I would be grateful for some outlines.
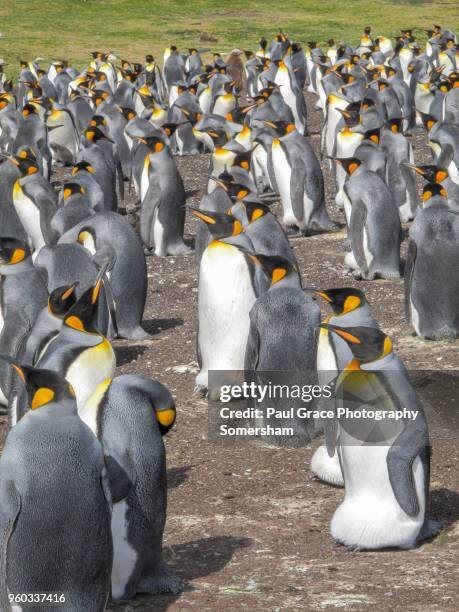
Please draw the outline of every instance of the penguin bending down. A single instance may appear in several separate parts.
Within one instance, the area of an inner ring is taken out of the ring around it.
[[[349,176],[344,185],[345,206],[351,250],[345,257],[345,264],[352,272],[355,278],[370,280],[377,278],[400,278],[400,259],[401,227],[399,213],[386,184],[376,172],[366,169],[360,160],[354,157],[338,161],[345,167]]]
[[[79,417],[73,389],[62,376],[53,371],[26,367],[9,360],[24,384],[27,395],[27,413],[8,433],[0,461],[0,531],[2,535],[0,589],[0,609],[5,610],[23,610],[19,605],[10,606],[8,594],[33,593],[63,593],[65,598],[64,610],[103,612],[106,608],[110,590],[110,573],[113,556],[113,550],[110,531],[111,501],[101,444]],[[30,609],[41,611],[47,607],[35,604]]]
[[[409,231],[409,240],[405,271],[405,309],[407,318],[411,323],[417,335],[430,340],[452,339],[459,337],[459,282],[456,274],[452,274],[459,252],[459,211],[448,206],[447,194],[444,188],[437,183],[428,183],[424,188],[423,197],[423,208],[419,210]]]
[[[144,254],[139,239],[128,222],[117,213],[109,212],[103,212],[85,220],[78,224],[61,236],[59,244],[77,242],[83,245],[91,254],[95,263],[100,267],[107,263],[109,264],[107,274],[109,286],[104,285],[105,291],[110,291],[113,298],[113,311],[111,315],[116,319],[112,323],[118,336],[133,339],[144,339],[150,336],[141,327],[142,318],[147,294],[147,272]]]
[[[209,388],[209,371],[243,370],[245,350],[249,329],[249,313],[257,297],[267,289],[267,283],[263,273],[256,267],[252,259],[238,248],[239,244],[252,252],[253,246],[245,234],[240,221],[229,215],[190,208],[191,213],[207,224],[214,239],[205,250],[201,258],[199,273],[198,300],[198,337],[197,346],[200,371],[196,378],[196,389],[203,391],[208,389],[210,399],[215,399],[219,394],[219,388]]]
[[[301,384],[316,384],[315,351],[315,331],[320,322],[320,310],[310,297],[301,288],[298,281],[298,268],[288,260],[278,256],[268,256],[254,253],[253,258],[267,276],[270,286],[267,292],[258,297],[250,311],[250,327],[246,347],[244,365],[246,381],[255,379],[257,384],[268,385],[278,384],[291,386]],[[299,446],[309,442],[316,432],[316,424],[314,419],[299,419],[298,417],[272,420],[263,415],[262,419],[256,419],[256,426],[262,426],[269,422],[274,426],[292,428],[292,435],[287,438],[274,436],[272,440],[280,444]],[[298,408],[303,404],[301,398],[294,399],[281,396],[269,400],[269,406],[281,412],[293,407]],[[263,403],[258,408],[263,409]]]
[[[283,221],[286,227],[296,227],[304,234],[319,231],[327,231],[336,229],[336,225],[331,221],[325,207],[324,185],[322,171],[319,163],[311,146],[305,138],[296,131],[294,125],[282,121],[274,122],[263,122],[273,128],[279,137],[273,139],[268,164],[271,183],[276,186],[281,198],[284,214]]]
[[[162,437],[173,426],[175,419],[175,407],[173,399],[168,390],[159,382],[135,375],[122,375],[113,380],[108,379],[102,382],[79,410],[80,417],[89,426],[100,441],[104,449],[113,501],[112,526],[114,557],[112,572],[112,598],[124,600],[131,599],[138,593],[180,592],[182,581],[169,573],[162,557],[162,542],[166,516],[167,497],[166,456]]]
[[[138,140],[149,148],[145,160],[141,183],[147,185],[141,202],[140,225],[140,233],[142,241],[147,248],[154,249],[155,255],[159,256],[188,254],[190,250],[183,241],[183,237],[185,217],[185,202],[186,198],[183,183],[172,155],[162,139],[155,136],[146,138],[139,137]]]
[[[336,386],[336,409],[359,410],[365,409],[394,411],[404,409],[412,411],[412,416],[404,421],[387,418],[383,420],[336,418],[336,436],[329,442],[333,450],[337,447],[345,483],[345,497],[332,518],[331,533],[335,540],[354,549],[378,549],[392,547],[407,549],[414,547],[418,541],[431,536],[436,529],[425,517],[429,486],[430,454],[428,428],[423,409],[402,362],[393,354],[391,339],[378,329],[365,327],[343,328],[325,323],[321,325],[346,341],[354,356],[339,377]]]
[[[329,304],[333,311],[333,315],[325,318],[324,322],[344,328],[357,326],[380,328],[377,322],[372,316],[370,306],[364,293],[357,288],[333,288],[324,290],[307,288],[315,297],[319,297]],[[332,383],[352,359],[352,353],[347,344],[341,337],[331,333],[325,328],[320,328],[317,350],[317,367],[319,382],[322,388]],[[336,486],[343,486],[344,482],[337,452],[330,454],[328,446],[323,444],[315,452],[311,460],[310,468],[315,477],[323,481]],[[325,432],[325,441],[330,434],[329,421],[325,420],[323,424]]]

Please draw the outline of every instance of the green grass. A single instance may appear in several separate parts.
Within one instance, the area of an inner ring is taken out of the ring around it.
[[[165,47],[174,43],[184,49],[193,46],[210,46],[213,50],[228,51],[236,46],[255,49],[260,35],[273,36],[281,28],[293,39],[301,41],[314,40],[323,41],[331,37],[355,43],[365,25],[371,24],[375,33],[394,35],[403,27],[417,27],[420,40],[426,38],[423,29],[437,23],[459,31],[459,15],[457,0],[445,0],[441,2],[426,2],[419,0],[392,1],[378,0],[267,0],[263,1],[225,0],[3,0],[0,4],[0,55],[12,64],[10,68],[15,74],[18,60],[42,57],[46,59],[66,58],[80,66],[87,62],[89,51],[97,49],[111,49],[121,57],[136,61],[141,60],[147,52],[157,53],[159,60]],[[202,31],[219,39],[217,43],[206,43],[199,40]]]

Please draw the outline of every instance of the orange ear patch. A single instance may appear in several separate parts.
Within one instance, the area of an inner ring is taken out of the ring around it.
[[[284,278],[287,274],[287,270],[284,268],[275,268],[272,273],[272,277],[271,280],[272,284],[274,284],[278,282]]]
[[[34,410],[44,405],[49,403],[53,400],[55,396],[55,392],[51,389],[46,387],[40,387],[35,393],[32,399],[31,405],[31,409]]]

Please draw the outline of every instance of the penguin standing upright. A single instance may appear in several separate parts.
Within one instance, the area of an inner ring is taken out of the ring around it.
[[[447,193],[442,185],[429,183],[424,187],[422,199],[422,209],[418,210],[416,217],[409,231],[409,240],[405,271],[405,304],[406,316],[413,326],[417,335],[423,338],[432,340],[451,339],[459,336],[459,283],[456,275],[452,274],[459,251],[458,247],[459,227],[459,210],[448,206]]]
[[[0,353],[17,356],[42,309],[47,305],[47,294],[46,287],[40,274],[34,267],[32,262],[31,253],[27,244],[15,238],[0,237]],[[0,360],[0,404],[7,405],[11,387],[11,371],[5,362]]]
[[[399,211],[401,221],[405,223],[413,219],[417,209],[418,199],[414,178],[412,174],[406,166],[407,163],[412,163],[413,159],[413,152],[410,144],[406,138],[401,132],[401,119],[392,119],[384,130],[381,137],[381,145],[386,153],[386,181],[392,194]]]
[[[388,187],[378,174],[365,168],[360,159],[353,157],[344,160],[340,160],[349,176],[344,186],[345,200],[345,212],[347,206],[348,231],[351,248],[351,252],[346,255],[345,264],[353,273],[354,277],[369,280],[376,278],[400,278],[400,256],[401,228],[399,214]]]
[[[360,289],[343,287],[344,288],[318,289],[309,289],[315,297],[319,297],[329,304],[333,311],[332,316],[326,318],[324,322],[344,328],[358,326],[379,328],[377,321],[373,318],[368,300]],[[352,359],[352,353],[347,344],[343,339],[321,327],[317,347],[317,366],[319,382],[322,387],[331,384],[339,374]],[[330,453],[327,445],[322,445],[315,452],[311,460],[310,468],[314,476],[327,483],[340,486],[344,484],[342,473],[337,452]],[[324,420],[325,438],[326,442],[329,434],[329,422]]]
[[[140,142],[144,143],[148,149],[144,167],[145,181],[148,186],[141,203],[140,226],[140,232],[143,243],[148,249],[153,249],[157,256],[189,254],[190,250],[183,241],[183,237],[185,217],[185,192],[182,180],[169,150],[162,139],[155,136],[146,138],[139,138]]]
[[[99,441],[78,416],[74,392],[68,382],[56,372],[19,365],[13,361],[11,365],[24,383],[29,411],[8,433],[0,461],[0,531],[2,535],[0,591],[0,605],[2,610],[21,610],[22,606],[9,603],[9,594],[51,593],[64,596],[65,603],[60,603],[64,609],[97,612],[105,610],[110,591],[110,572],[113,556],[110,528],[111,498],[106,477],[103,452]],[[42,612],[47,605],[33,604],[31,609]]]
[[[250,312],[250,325],[244,361],[245,379],[256,380],[257,384],[266,385],[285,384],[292,387],[296,384],[316,384],[315,357],[315,331],[320,322],[320,309],[302,289],[298,281],[298,268],[287,259],[277,256],[269,256],[253,253],[254,260],[261,266],[268,278],[270,286],[267,292],[258,297]],[[309,442],[315,433],[316,425],[313,419],[305,420],[294,417],[274,420],[277,426],[289,426],[294,432],[288,439],[274,439],[281,444],[300,445]],[[294,399],[290,397],[279,396],[269,400],[269,406],[281,411],[297,408],[302,405],[301,398]],[[269,421],[264,413],[263,422]]]
[[[108,263],[107,275],[114,304],[113,321],[118,336],[133,339],[144,339],[150,336],[141,327],[142,318],[147,294],[147,272],[144,254],[139,240],[133,229],[125,219],[116,213],[110,212],[97,214],[77,224],[59,238],[59,244],[78,242],[86,248],[100,267]]]
[[[296,227],[303,233],[336,229],[336,225],[331,221],[325,208],[324,185],[322,171],[312,148],[308,141],[296,131],[294,125],[283,122],[276,122],[266,121],[265,123],[275,130],[277,137],[272,141],[270,162],[268,158],[268,167],[270,171],[271,183],[276,185],[280,195],[284,212],[283,222],[288,227]]]
[[[430,453],[428,429],[423,409],[402,362],[393,354],[391,339],[378,329],[366,327],[343,328],[325,323],[321,325],[347,342],[354,357],[341,374],[336,384],[336,437],[331,442],[332,447],[337,445],[345,483],[345,497],[332,518],[331,533],[334,539],[347,546],[360,549],[377,549],[390,547],[413,548],[420,539],[431,536],[433,526],[425,519],[430,473]],[[359,418],[355,421],[338,410],[355,411],[367,410],[384,410],[389,413],[398,410],[409,410],[412,415],[399,420],[387,416],[382,420]]]
[[[242,223],[237,219],[228,215],[204,210],[190,209],[193,214],[208,225],[214,239],[205,250],[201,258],[199,273],[198,300],[199,322],[197,345],[200,370],[196,378],[196,385],[199,390],[207,390],[211,399],[219,394],[219,388],[209,388],[209,370],[243,370],[245,350],[249,329],[249,312],[256,299],[266,288],[266,279],[261,277],[252,259],[239,250],[238,245],[242,245],[252,251],[254,247],[242,232]]]
[[[117,478],[110,478],[113,502],[112,523],[112,532],[114,551],[111,594],[114,599],[128,600],[138,593],[150,593],[179,592],[183,586],[181,580],[170,574],[162,558],[162,540],[166,517],[167,495],[165,447],[161,437],[175,424],[175,402],[168,390],[159,382],[135,375],[123,375],[112,380],[108,379],[102,382],[79,410],[80,417],[92,430],[102,444],[108,467],[117,466],[113,472]],[[109,477],[113,471],[109,469]]]
[[[13,189],[13,203],[18,216],[28,236],[29,243],[34,252],[38,252],[42,246],[55,243],[56,235],[51,226],[51,220],[57,209],[57,194],[50,184],[39,172],[37,161],[30,156],[20,154],[8,157],[9,161],[18,167],[22,176],[16,180]]]

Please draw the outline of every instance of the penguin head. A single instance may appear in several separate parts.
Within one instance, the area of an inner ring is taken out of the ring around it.
[[[35,105],[28,103],[23,106],[22,113],[22,117],[27,117],[33,115],[38,115],[38,110]]]
[[[125,107],[117,107],[118,110],[123,116],[127,121],[131,121],[133,119],[137,116],[135,111],[131,108]]]
[[[431,204],[435,202],[437,198],[441,199],[449,197],[446,191],[442,185],[438,183],[428,183],[424,186],[421,198],[422,202],[420,207],[424,207],[428,204]],[[434,202],[431,201],[435,198]]]
[[[107,122],[105,118],[101,115],[93,115],[90,121],[89,126],[92,127],[105,127],[107,126]]]
[[[237,236],[243,232],[243,228],[241,222],[231,215],[206,210],[202,210],[191,207],[187,207],[190,212],[199,219],[207,224],[209,230],[213,238],[216,240],[233,236]]]
[[[80,332],[98,334],[100,333],[97,327],[97,309],[100,292],[104,275],[109,265],[107,264],[101,268],[93,286],[86,290],[67,312],[63,320],[63,324],[67,327],[74,329]]]
[[[431,115],[426,113],[424,113],[418,110],[417,112],[420,117],[425,128],[429,131],[434,127],[437,122],[437,119]]]
[[[36,368],[19,364],[9,357],[1,355],[0,358],[8,362],[18,375],[25,387],[28,397],[31,410],[35,410],[53,403],[58,403],[67,400],[75,402],[75,393],[72,386],[63,376],[52,370]]]
[[[360,103],[358,108],[349,108],[343,109],[337,108],[338,112],[342,115],[346,127],[349,128],[357,126],[359,122],[359,113]]]
[[[352,352],[355,359],[360,363],[368,363],[382,358],[392,353],[392,343],[389,337],[379,329],[370,327],[362,327],[358,326],[345,328],[323,322],[319,327],[327,330],[342,338],[347,344]]]
[[[282,137],[295,131],[295,124],[285,121],[273,121],[263,120],[264,124],[272,128],[275,131],[277,135]]]
[[[252,154],[252,150],[248,150],[250,151],[246,151],[238,153],[237,153],[235,158],[233,162],[233,166],[236,166],[248,171],[250,171],[250,167]]]
[[[164,150],[166,146],[165,142],[161,137],[155,136],[147,136],[143,137],[136,137],[134,138],[143,144],[145,144],[151,153],[158,153]]]
[[[387,127],[391,132],[396,133],[401,133],[402,129],[403,118],[399,117],[400,118],[393,118],[388,121],[387,126]]]
[[[88,126],[85,130],[83,134],[88,141],[92,143],[96,143],[101,140],[108,140],[109,142],[113,142],[99,127],[95,126]]]
[[[258,254],[248,254],[257,264],[261,266],[264,272],[269,279],[272,286],[286,278],[292,274],[298,275],[298,267],[288,260],[280,256],[270,256]]]
[[[249,224],[250,224],[263,217],[271,212],[267,205],[260,202],[242,200],[246,213]]]
[[[242,184],[232,181],[227,188],[227,192],[232,201],[241,201],[245,199],[250,193],[250,189],[246,186]]]
[[[352,175],[362,164],[361,160],[355,157],[351,157],[347,158],[336,158],[337,163],[343,167],[347,174]]]
[[[90,163],[86,161],[83,160],[73,165],[71,172],[72,176],[73,175],[77,174],[78,172],[85,171],[91,174],[94,174],[94,169]]]
[[[13,237],[0,237],[0,265],[14,265],[19,263],[31,256],[31,252],[29,246],[25,243]]]
[[[165,132],[166,136],[170,138],[180,126],[184,125],[188,122],[173,123],[171,122],[169,123],[164,123],[161,127],[161,129]]]
[[[228,142],[228,138],[226,133],[223,129],[215,128],[206,128],[202,130],[202,131],[208,134],[212,140],[216,148],[224,145]]]
[[[18,168],[20,172],[22,177],[28,176],[39,173],[39,168],[35,156],[30,148],[25,148],[20,151],[17,155],[8,156],[8,160],[12,163]]]
[[[68,311],[76,302],[76,297],[75,290],[78,284],[78,281],[73,284],[59,287],[55,289],[49,294],[48,301],[48,311],[56,317],[62,319]]]
[[[84,187],[77,183],[76,183],[69,182],[64,184],[62,189],[63,191],[63,196],[64,204],[72,195],[76,194],[79,194],[84,195],[85,191]]]
[[[322,298],[328,303],[333,310],[334,316],[340,316],[346,314],[355,310],[368,302],[364,292],[356,288],[342,287],[344,288],[333,288],[324,290],[320,289],[308,288],[304,290],[311,291],[313,296]]]
[[[369,140],[375,143],[375,144],[379,144],[380,142],[380,132],[381,128],[377,127],[379,128],[374,128],[365,132],[364,137],[364,139]]]
[[[7,107],[10,102],[10,101],[7,96],[3,95],[0,95],[0,110],[2,110]]]
[[[174,425],[176,418],[176,409],[174,401],[168,390],[163,386],[158,384],[158,390],[154,398],[154,403],[155,417],[159,427],[160,432],[162,436],[166,435]]]
[[[422,176],[427,182],[432,183],[441,183],[448,178],[449,174],[448,170],[444,168],[441,168],[435,165],[422,165],[418,166],[413,164],[405,163],[406,166],[409,167]]]

